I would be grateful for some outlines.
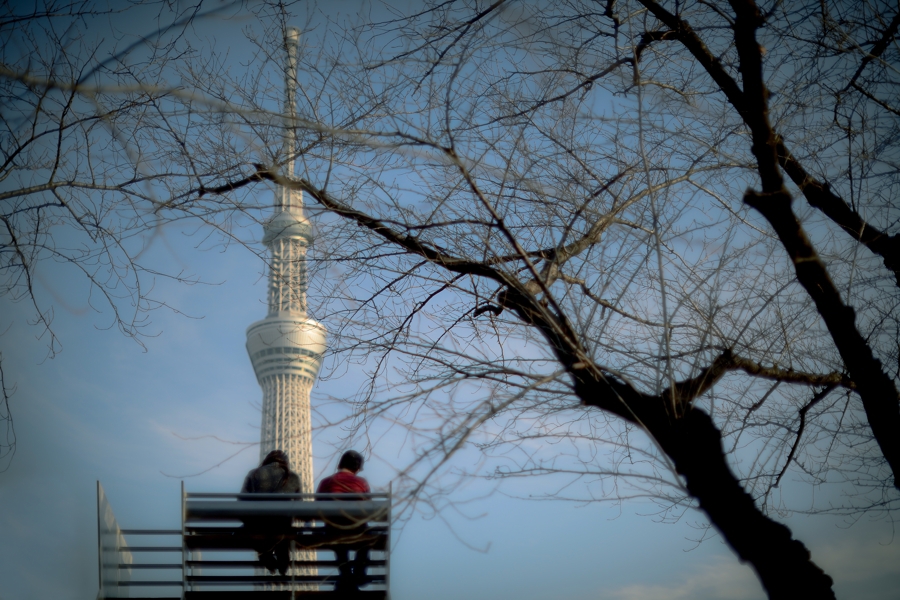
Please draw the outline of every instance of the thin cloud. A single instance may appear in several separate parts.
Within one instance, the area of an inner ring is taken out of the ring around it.
[[[735,560],[730,561],[723,557],[716,558],[710,563],[701,566],[689,573],[676,577],[674,581],[663,583],[627,585],[613,590],[605,595],[612,600],[761,600],[765,598],[765,594],[758,580],[749,567],[741,565]]]

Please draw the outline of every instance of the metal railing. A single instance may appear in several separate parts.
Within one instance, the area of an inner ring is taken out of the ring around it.
[[[257,598],[260,594],[297,597],[312,593],[317,596],[389,598],[391,493],[349,494],[268,494],[186,493],[182,482],[182,516],[181,529],[120,529],[102,487],[98,481],[98,555],[100,563],[100,598],[129,597],[135,588],[154,591],[158,597],[189,599],[215,596],[226,590],[231,597],[243,590]],[[256,550],[273,542],[289,545],[291,553],[285,574],[269,572],[256,556]]]

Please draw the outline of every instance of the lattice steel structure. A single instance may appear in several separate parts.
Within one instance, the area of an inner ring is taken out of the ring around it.
[[[310,406],[310,392],[320,367],[322,356],[326,348],[326,330],[321,324],[307,316],[307,279],[306,254],[310,238],[310,226],[304,215],[302,192],[278,186],[273,217],[265,223],[263,243],[268,247],[271,259],[268,284],[268,315],[247,329],[247,349],[263,394],[260,448],[260,458],[275,449],[282,449],[288,454],[292,468],[300,475],[302,493],[313,493],[313,475]],[[286,55],[285,76],[285,128],[282,176],[293,177],[295,144],[293,125],[299,29],[288,28],[285,34]]]

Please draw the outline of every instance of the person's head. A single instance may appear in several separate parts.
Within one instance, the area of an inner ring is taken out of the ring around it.
[[[364,462],[362,455],[358,452],[353,450],[348,450],[342,455],[337,469],[344,469],[354,473],[356,473],[362,470]]]
[[[289,459],[286,453],[282,450],[274,450],[267,454],[267,455],[264,459],[261,466],[264,466],[272,463],[276,463],[286,471],[289,471]]]

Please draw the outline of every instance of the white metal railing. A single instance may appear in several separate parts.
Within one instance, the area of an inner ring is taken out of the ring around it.
[[[359,587],[359,597],[389,598],[391,493],[351,494],[271,494],[187,493],[182,482],[182,520],[180,529],[120,529],[102,487],[98,481],[98,556],[100,567],[100,598],[130,597],[129,589],[142,588],[158,597],[188,599],[214,596],[217,591],[264,593],[268,590],[284,592],[290,589],[292,597],[315,591],[318,596],[338,595],[351,577],[353,589]],[[258,530],[259,523],[274,519],[289,519],[291,526],[277,530],[277,538],[291,544],[290,568],[287,574],[269,574],[254,552],[260,540],[274,535],[271,529]]]

